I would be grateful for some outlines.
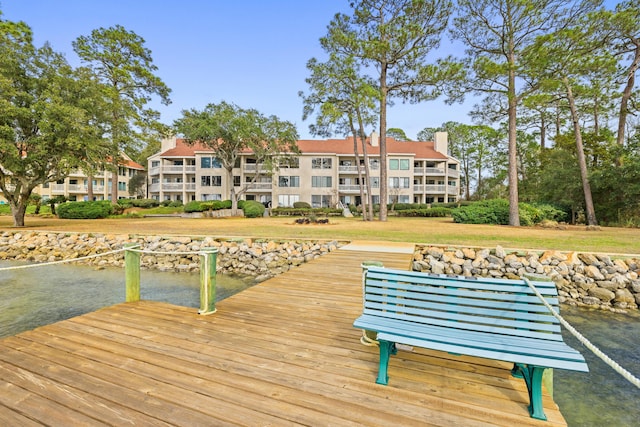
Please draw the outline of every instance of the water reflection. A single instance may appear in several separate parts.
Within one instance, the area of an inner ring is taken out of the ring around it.
[[[63,264],[18,270],[0,271],[0,338],[16,334],[26,330],[90,312],[125,300],[124,270],[115,267],[97,271],[94,267]],[[141,270],[141,299],[169,302],[173,304],[199,308],[199,273],[183,273],[161,272],[153,270]],[[218,274],[216,300],[219,301],[250,286],[254,283],[251,278],[239,278]],[[0,268],[19,264],[12,262],[0,262]]]

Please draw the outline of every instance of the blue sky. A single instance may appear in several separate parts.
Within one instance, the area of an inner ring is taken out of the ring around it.
[[[64,53],[72,64],[79,65],[71,44],[79,35],[89,35],[93,29],[119,24],[143,37],[158,68],[157,73],[172,90],[172,104],[167,107],[155,102],[152,106],[161,112],[163,122],[170,124],[181,115],[181,110],[194,108],[201,109],[208,103],[217,103],[223,100],[295,123],[302,139],[313,138],[308,129],[309,121],[302,122],[302,102],[298,94],[299,90],[308,91],[304,80],[308,75],[306,63],[311,57],[326,58],[318,42],[326,32],[326,27],[337,12],[350,13],[349,0],[38,0],[0,0],[0,9],[5,20],[24,21],[32,28],[37,46],[49,40],[55,50]],[[439,100],[416,105],[397,103],[388,111],[388,127],[401,127],[412,140],[423,127],[435,127],[449,120],[470,123],[468,113],[474,102],[450,106]],[[453,55],[461,55],[462,51],[453,51]]]

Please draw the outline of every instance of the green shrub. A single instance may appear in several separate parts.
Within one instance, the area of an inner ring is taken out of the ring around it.
[[[244,201],[243,206],[244,216],[248,218],[253,218],[262,217],[265,211],[265,207],[262,203],[255,201]]]
[[[294,208],[303,209],[310,209],[311,207],[311,205],[307,202],[301,201],[297,201],[299,202],[294,202],[293,206]]]
[[[481,201],[452,210],[452,216],[455,223],[478,224],[486,224],[509,225],[509,204],[507,200],[499,199]],[[520,224],[524,226],[529,226],[537,224],[545,220],[559,221],[565,218],[565,212],[547,204],[539,204],[519,203],[519,214]]]
[[[435,208],[424,209],[409,209],[398,211],[397,215],[401,217],[444,217],[451,216],[452,209],[448,208],[440,207]]]
[[[205,209],[202,208],[201,202],[197,201],[191,201],[184,205],[184,212],[186,213],[197,212],[201,212]]]
[[[113,213],[113,204],[109,201],[87,201],[85,202],[67,202],[58,206],[57,211],[59,218],[70,219],[92,219],[105,218]]]
[[[118,205],[125,209],[130,208],[133,206],[133,200],[131,199],[119,199],[117,202]]]
[[[160,202],[158,200],[150,199],[129,199],[131,202],[133,207],[136,207],[145,209],[152,208],[160,206]]]

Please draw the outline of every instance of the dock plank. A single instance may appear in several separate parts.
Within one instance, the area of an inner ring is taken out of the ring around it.
[[[562,426],[567,425],[553,400],[546,394],[543,401],[549,422],[530,419],[527,408],[528,397],[524,381],[510,377],[509,366],[501,362],[457,356],[418,349],[412,352],[399,352],[389,366],[393,381],[386,387],[374,383],[377,370],[377,349],[359,343],[361,332],[351,327],[362,308],[361,263],[368,260],[381,261],[385,266],[408,269],[412,255],[408,253],[377,251],[339,250],[302,265],[218,303],[218,313],[200,317],[194,309],[153,301],[120,304],[0,340],[0,420],[17,425],[223,425],[454,426]]]

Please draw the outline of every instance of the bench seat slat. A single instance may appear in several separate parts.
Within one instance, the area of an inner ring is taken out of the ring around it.
[[[576,355],[583,357],[579,353],[549,333],[549,341],[536,338],[505,336],[435,326],[413,325],[402,322],[366,316],[361,316],[357,321],[358,327],[379,332],[428,340],[438,340],[445,341],[450,340],[458,344],[495,349],[501,349],[512,347],[514,352],[522,352],[527,348],[529,353],[548,354],[555,352],[567,352],[572,359]]]
[[[528,311],[533,311],[548,312],[547,309],[534,294],[518,294],[498,293],[488,292],[480,298],[477,292],[458,289],[435,287],[424,285],[408,285],[399,283],[393,288],[389,288],[386,282],[382,282],[382,286],[375,286],[370,283],[367,284],[366,291],[368,294],[387,295],[401,295],[406,291],[417,291],[442,296],[443,299],[451,297],[456,298],[466,298],[478,300],[478,305],[495,306],[512,308],[516,311],[518,306],[527,307]],[[546,296],[545,299],[551,306],[558,306],[559,303],[557,297]]]
[[[532,290],[527,287],[523,287],[521,281],[502,279],[505,281],[469,280],[463,277],[454,277],[442,276],[435,278],[419,273],[422,276],[417,276],[415,272],[407,272],[400,270],[394,270],[388,269],[393,273],[383,272],[381,274],[372,267],[367,273],[371,284],[390,282],[396,283],[427,284],[431,286],[438,286],[499,292],[505,292],[535,294]],[[532,282],[542,295],[556,295],[557,291],[553,282]]]
[[[472,287],[480,285],[491,284],[500,286],[511,285],[521,286],[523,282],[519,279],[510,279],[486,277],[474,277],[428,273],[408,270],[404,270],[372,266],[367,268],[367,277],[374,279],[382,276],[386,276],[392,280],[402,280],[401,277],[407,277],[407,282],[414,283],[420,283],[424,281],[431,283],[439,283],[454,282],[459,284],[463,283],[467,283]],[[536,286],[536,288],[544,289],[546,288],[555,289],[553,282],[543,281],[532,281]]]
[[[501,325],[497,321],[495,326],[477,323],[456,321],[445,318],[438,318],[434,316],[417,319],[417,316],[413,316],[400,313],[394,313],[389,311],[371,310],[366,306],[362,313],[370,315],[376,315],[384,318],[402,320],[410,322],[429,324],[438,326],[453,327],[474,331],[507,335],[520,336],[535,338],[547,339],[546,336],[550,335],[555,331],[559,331],[558,325],[542,325],[554,328],[543,332],[533,330],[528,326],[525,328],[517,329],[513,327],[509,327],[507,323],[503,321]],[[488,319],[478,318],[477,322],[485,321]],[[449,319],[456,319],[455,315],[451,314]]]
[[[421,314],[415,310],[421,310],[427,314],[432,310],[449,313],[453,312],[461,314],[492,317],[508,319],[517,319],[521,321],[542,322],[553,322],[553,317],[548,311],[540,313],[532,313],[525,310],[527,306],[517,306],[510,310],[504,306],[493,305],[488,307],[476,305],[477,300],[461,299],[455,300],[454,298],[446,299],[439,298],[435,303],[433,299],[424,299],[419,297],[413,298],[416,295],[407,295],[406,299],[401,297],[391,296],[369,295],[368,299],[371,303],[370,308],[400,312],[404,311],[404,307],[414,309],[414,314]]]

